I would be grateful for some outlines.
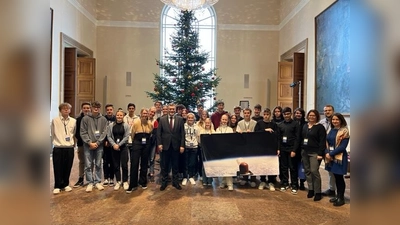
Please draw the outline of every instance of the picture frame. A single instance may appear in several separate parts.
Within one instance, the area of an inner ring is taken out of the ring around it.
[[[239,101],[239,105],[242,109],[242,110],[246,108],[249,108],[250,106],[249,101],[243,100],[241,101]]]
[[[325,10],[315,17],[315,104],[315,108],[322,113],[325,105],[329,104],[334,106],[336,112],[344,114],[350,114],[350,39],[350,0],[337,0]]]

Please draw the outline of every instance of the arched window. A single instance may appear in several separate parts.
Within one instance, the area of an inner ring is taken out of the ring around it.
[[[200,45],[202,50],[209,52],[209,58],[208,62],[204,66],[205,70],[207,71],[212,68],[216,68],[216,16],[214,8],[212,6],[207,8],[199,10],[194,11],[194,13],[198,23],[194,24],[199,33],[199,39]],[[165,5],[162,12],[161,19],[161,35],[160,54],[160,58],[163,62],[166,57],[166,53],[165,49],[171,50],[172,46],[171,45],[170,37],[175,31],[175,25],[180,12],[180,10],[169,6]],[[204,107],[208,108],[212,107],[213,103],[213,99],[207,99],[204,103]],[[162,74],[162,71],[159,72]]]

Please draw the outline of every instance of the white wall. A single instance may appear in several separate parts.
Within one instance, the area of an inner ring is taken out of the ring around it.
[[[336,0],[311,0],[288,22],[287,22],[285,26],[281,28],[279,36],[279,56],[281,55],[302,41],[308,38],[307,66],[305,82],[305,91],[304,95],[305,103],[304,107],[306,111],[315,108],[315,23],[314,21],[315,17],[333,3]]]
[[[63,80],[62,77],[63,71],[61,67],[62,63],[61,58],[62,53],[60,37],[61,32],[67,35],[90,49],[96,53],[96,27],[93,21],[79,11],[73,4],[76,1],[70,0],[50,0],[50,7],[54,10],[53,21],[53,34],[52,57],[52,80],[51,103],[50,119],[58,115],[58,105],[63,102],[62,95],[63,90],[62,85]],[[90,17],[91,14],[86,14]]]

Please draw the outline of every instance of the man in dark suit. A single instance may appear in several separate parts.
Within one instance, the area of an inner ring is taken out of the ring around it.
[[[164,191],[167,185],[168,171],[168,166],[171,162],[172,168],[172,176],[173,174],[172,182],[173,186],[180,191],[182,189],[179,183],[178,176],[179,154],[182,154],[184,151],[185,141],[184,122],[182,117],[175,115],[176,111],[176,106],[172,102],[168,106],[168,115],[161,117],[159,123],[157,131],[157,141],[162,160],[161,171],[162,180],[160,190]]]

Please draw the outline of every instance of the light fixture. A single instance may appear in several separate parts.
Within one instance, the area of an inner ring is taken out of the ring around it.
[[[161,0],[164,4],[180,9],[180,10],[189,11],[195,10],[208,7],[213,5],[219,1],[220,0]]]

